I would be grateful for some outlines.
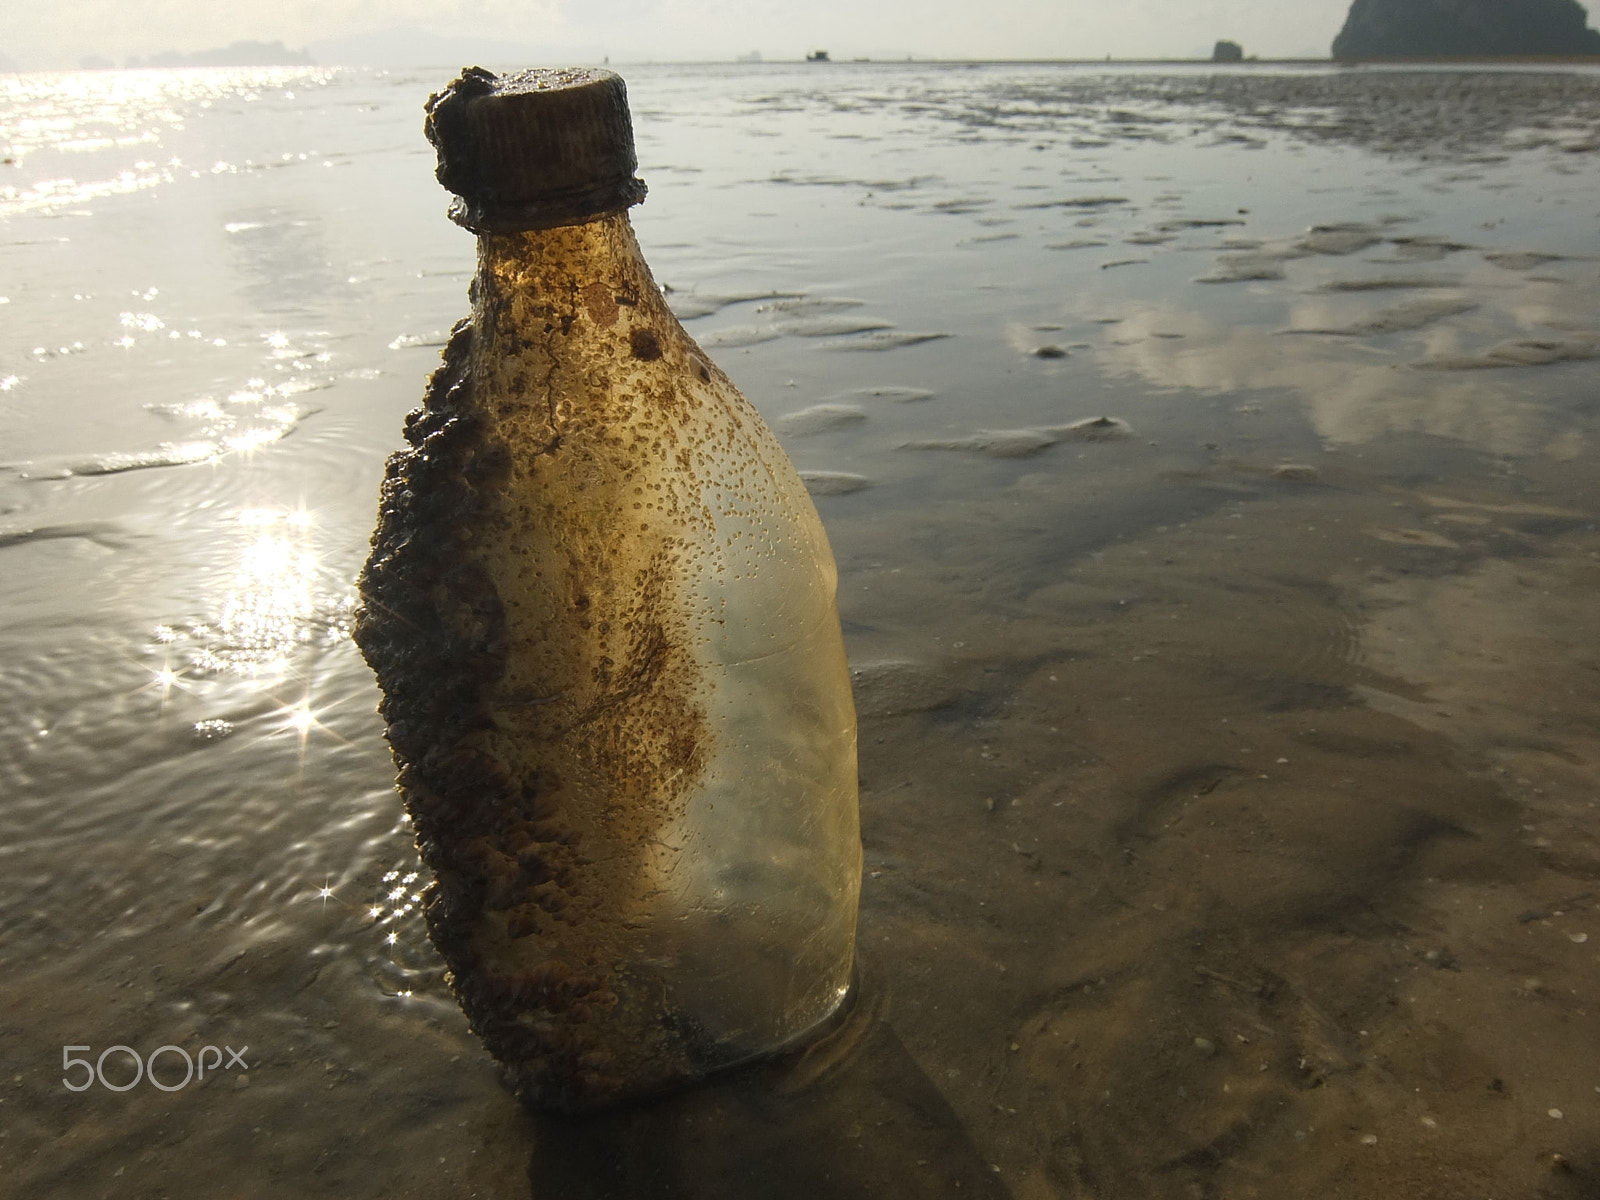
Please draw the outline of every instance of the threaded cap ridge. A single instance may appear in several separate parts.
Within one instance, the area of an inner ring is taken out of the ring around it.
[[[637,164],[625,85],[616,73],[596,68],[532,69],[500,77],[480,67],[469,67],[443,91],[429,98],[424,132],[438,152],[437,179],[457,196],[449,208],[451,219],[476,233],[508,233],[581,223],[605,212],[620,211],[643,200],[647,188],[634,174]]]

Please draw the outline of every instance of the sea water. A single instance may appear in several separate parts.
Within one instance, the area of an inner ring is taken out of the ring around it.
[[[1600,345],[1600,73],[1591,68],[1390,70],[938,64],[625,67],[649,198],[633,221],[673,309],[774,426],[814,492],[840,566],[840,604],[860,715],[864,881],[860,941],[879,1053],[866,1086],[845,1061],[787,1125],[765,1107],[698,1100],[663,1124],[553,1133],[517,1110],[450,998],[417,912],[425,882],[395,795],[372,680],[347,634],[384,460],[464,299],[473,241],[445,219],[420,105],[451,74],[302,68],[0,76],[0,1141],[7,1195],[675,1195],[614,1174],[632,1160],[694,1195],[747,1195],[749,1173],[839,1195],[1170,1196],[1307,1192],[1336,1178],[1360,1192],[1523,1194],[1600,1161],[1600,1046],[1592,1011],[1600,976],[1600,644],[1596,373]]]

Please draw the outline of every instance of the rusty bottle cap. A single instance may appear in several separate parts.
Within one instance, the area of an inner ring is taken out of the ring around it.
[[[592,68],[532,69],[500,77],[480,67],[469,67],[444,90],[428,99],[425,133],[438,152],[437,179],[457,196],[448,210],[452,219],[475,233],[510,233],[581,223],[607,212],[620,211],[643,200],[647,188],[634,174],[637,164],[624,81],[613,72]]]

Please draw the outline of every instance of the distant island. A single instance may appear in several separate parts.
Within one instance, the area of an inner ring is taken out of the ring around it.
[[[238,41],[224,48],[205,50],[186,54],[169,50],[142,58],[132,57],[127,60],[127,67],[134,68],[290,66],[295,65],[315,65],[315,61],[308,52],[290,50],[281,42]]]
[[[1600,55],[1600,33],[1587,27],[1588,12],[1575,0],[1353,0],[1345,24],[1332,45],[1332,58],[1344,60]]]

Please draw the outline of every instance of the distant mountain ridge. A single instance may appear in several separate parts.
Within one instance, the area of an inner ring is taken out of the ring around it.
[[[281,42],[238,41],[224,48],[210,49],[186,54],[169,50],[141,58],[133,57],[127,60],[128,68],[163,68],[180,67],[314,65],[315,61],[308,52],[290,50]]]
[[[1587,27],[1588,13],[1576,0],[1353,0],[1343,28],[1332,44],[1332,56],[1337,59],[1557,56],[1600,55],[1600,32]]]
[[[454,69],[474,63],[492,67],[544,65],[598,62],[604,55],[603,47],[566,44],[535,45],[482,35],[440,36],[412,27],[398,27],[377,32],[313,41],[309,48],[323,65],[404,68],[424,67]]]

